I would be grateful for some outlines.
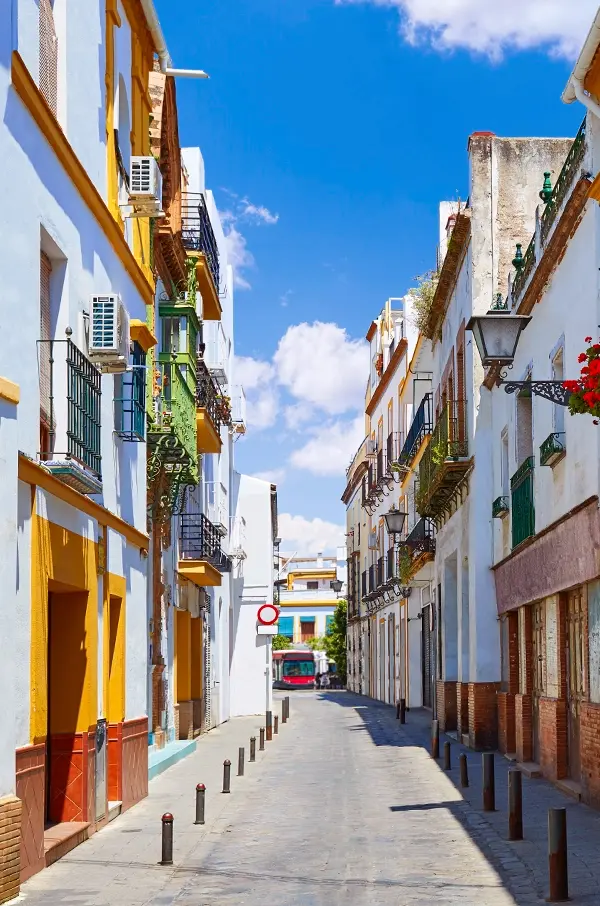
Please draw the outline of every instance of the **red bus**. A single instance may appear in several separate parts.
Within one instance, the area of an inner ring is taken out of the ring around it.
[[[288,650],[273,651],[273,688],[286,689],[314,688],[315,676],[315,659],[312,650]]]

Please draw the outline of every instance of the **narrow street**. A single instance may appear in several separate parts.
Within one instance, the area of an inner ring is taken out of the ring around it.
[[[21,899],[32,906],[109,906],[250,904],[254,906],[320,906],[362,904],[387,906],[419,903],[520,906],[544,902],[546,875],[545,813],[548,805],[568,805],[570,841],[578,855],[570,854],[571,891],[575,903],[597,903],[600,814],[565,798],[544,781],[524,781],[525,842],[514,844],[506,842],[506,773],[509,763],[497,757],[497,813],[485,816],[480,808],[480,754],[469,753],[469,802],[457,787],[458,746],[453,746],[453,769],[448,777],[426,752],[427,714],[412,712],[405,727],[399,727],[392,708],[343,692],[291,696],[291,719],[240,779],[236,776],[238,747],[258,731],[258,719],[234,720],[199,740],[197,752],[150,783],[149,797],[61,860],[23,885]],[[175,816],[174,867],[160,867],[160,815],[169,809]],[[195,783],[207,783],[207,822],[204,828],[193,826]],[[232,795],[221,794],[222,761],[227,757],[232,760]]]

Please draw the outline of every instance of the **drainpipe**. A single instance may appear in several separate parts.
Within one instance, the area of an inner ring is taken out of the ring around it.
[[[150,30],[153,38],[160,62],[161,72],[166,73],[172,61],[168,51],[165,38],[155,9],[153,0],[141,0],[141,4]]]
[[[585,92],[582,81],[573,75],[571,77],[571,85],[578,101],[599,119],[600,119],[600,105],[589,95]]]

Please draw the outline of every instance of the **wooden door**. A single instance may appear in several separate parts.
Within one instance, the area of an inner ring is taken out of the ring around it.
[[[568,766],[569,776],[575,781],[580,781],[580,710],[585,691],[584,653],[584,600],[583,589],[580,587],[570,592],[568,596],[567,625],[567,672]]]
[[[301,640],[303,643],[315,637],[315,624],[314,620],[312,621],[301,621]]]
[[[544,692],[545,686],[545,601],[532,605],[533,692],[532,701],[533,761],[540,763],[540,732],[539,701]]]

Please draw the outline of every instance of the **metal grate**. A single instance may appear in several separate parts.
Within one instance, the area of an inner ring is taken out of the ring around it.
[[[213,231],[204,196],[200,193],[184,193],[182,199],[182,212],[183,224],[182,237],[185,248],[189,251],[203,253],[206,257],[216,290],[220,290],[220,270],[218,245]]]
[[[120,383],[120,393],[115,399],[115,410],[116,432],[123,440],[134,442],[143,442],[145,438],[145,432],[146,414],[145,409],[146,375],[145,354],[139,343],[133,343],[132,370],[125,375],[117,376]]]
[[[218,434],[220,430],[222,410],[222,395],[218,387],[208,369],[201,356],[197,359],[197,370],[196,403],[199,408],[205,408]]]
[[[58,77],[58,42],[55,28],[53,12],[53,0],[39,0],[39,88],[49,107],[56,117],[57,111]]]
[[[221,572],[231,572],[231,560],[221,551],[221,536],[215,525],[203,514],[195,514],[185,513],[180,518],[180,555],[182,559],[197,560],[203,560],[210,563]]]
[[[416,412],[407,435],[405,442],[399,456],[399,462],[404,465],[410,465],[415,457],[422,442],[427,435],[431,434],[433,423],[433,395],[429,392],[423,399]]]

